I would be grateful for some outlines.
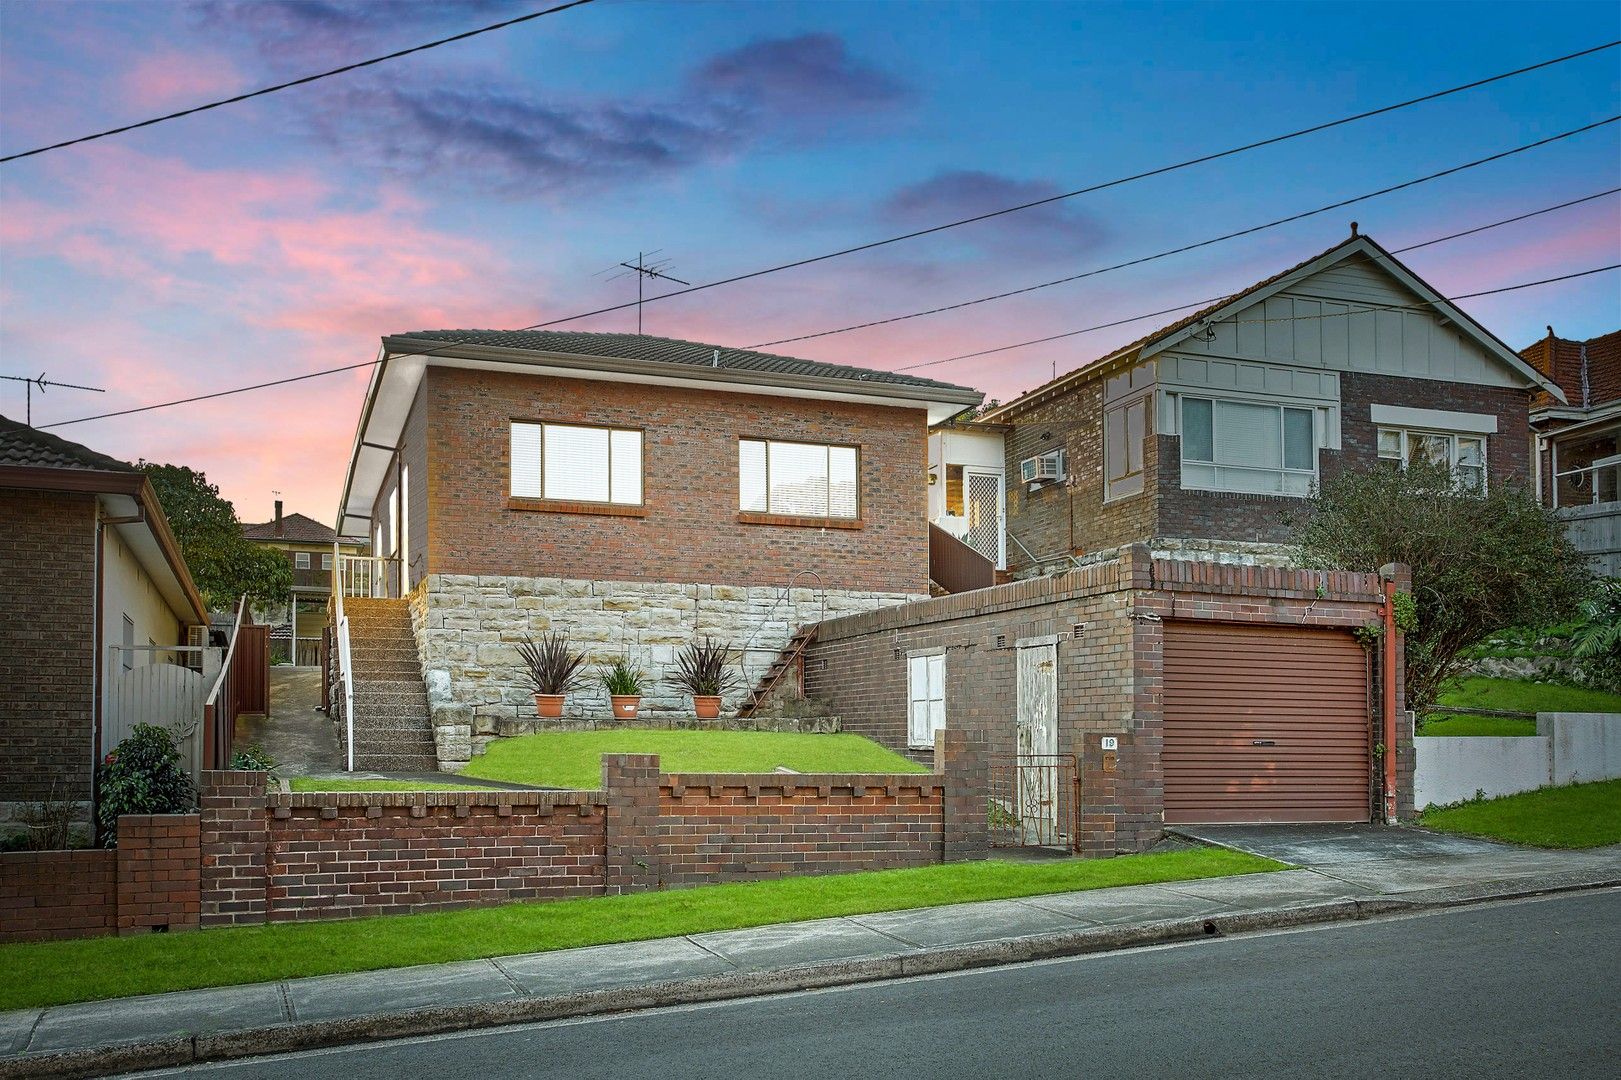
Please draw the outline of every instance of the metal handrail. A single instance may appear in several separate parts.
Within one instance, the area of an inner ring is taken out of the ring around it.
[[[248,606],[246,594],[239,603],[229,644],[222,660],[220,671],[215,683],[205,701],[205,706],[217,706],[220,693],[231,673],[235,650],[240,634],[243,616]]]
[[[783,603],[792,600],[792,592],[796,582],[807,575],[816,579],[819,604],[819,615],[818,622],[826,621],[826,605],[825,586],[821,577],[817,572],[807,569],[802,569],[791,575],[783,591],[739,651],[739,668],[746,683],[749,675],[746,665],[747,655],[757,637],[772,620]],[[751,696],[755,688],[751,686],[749,690]],[[791,640],[793,635],[792,629],[788,638]]]
[[[335,633],[343,695],[346,732],[346,771],[354,771],[354,715],[352,662],[350,644],[349,624],[344,607],[344,556],[340,553],[338,544],[334,542],[333,581],[332,593],[335,607]]]
[[[1085,565],[1071,553],[1058,553],[1045,557],[1040,557],[1034,554],[1026,545],[1022,543],[1011,529],[1006,529],[1006,536],[1015,543],[1033,563],[1039,568],[1042,564],[1060,559],[1068,559],[1073,566],[1079,567]]]

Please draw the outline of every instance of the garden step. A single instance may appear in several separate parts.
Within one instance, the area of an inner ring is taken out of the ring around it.
[[[402,657],[385,659],[379,658],[355,659],[353,669],[358,679],[391,675],[421,679],[421,668],[415,656]]]
[[[355,762],[357,769],[379,772],[438,772],[438,760],[436,754],[386,754],[380,753],[363,755],[357,752]]]

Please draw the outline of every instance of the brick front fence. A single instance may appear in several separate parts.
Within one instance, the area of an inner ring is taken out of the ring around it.
[[[269,793],[265,772],[205,771],[199,814],[120,819],[119,850],[6,854],[0,892],[1,940],[415,912],[475,905],[602,895],[787,876],[916,866],[985,857],[987,796],[984,735],[969,728],[941,732],[934,772],[919,774],[663,774],[653,755],[605,755],[601,790]]]

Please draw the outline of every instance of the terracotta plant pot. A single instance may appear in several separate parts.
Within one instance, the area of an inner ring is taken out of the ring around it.
[[[640,699],[640,695],[611,695],[612,716],[618,720],[633,720],[637,718]]]
[[[558,718],[562,716],[565,699],[565,694],[545,694],[535,693],[534,700],[539,716],[545,718]]]
[[[701,719],[715,719],[719,717],[722,700],[719,695],[694,695],[692,698],[695,716]]]

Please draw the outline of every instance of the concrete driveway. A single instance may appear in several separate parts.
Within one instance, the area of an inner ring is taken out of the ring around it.
[[[1580,873],[1600,868],[1621,868],[1621,847],[1576,851],[1537,849],[1439,833],[1419,828],[1358,823],[1343,824],[1175,826],[1171,832],[1309,869],[1352,885],[1385,893],[1429,889],[1549,874]]]

